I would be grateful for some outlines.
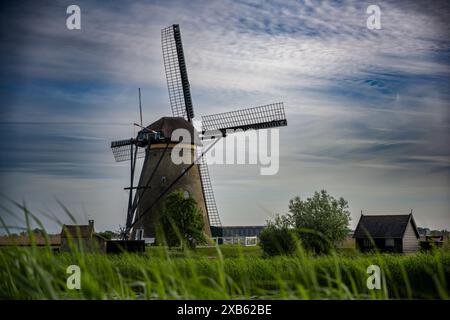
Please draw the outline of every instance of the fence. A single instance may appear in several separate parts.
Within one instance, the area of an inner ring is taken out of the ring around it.
[[[226,245],[237,245],[252,246],[256,246],[258,243],[258,237],[254,236],[248,237],[241,236],[237,236],[235,237],[213,237],[212,240],[216,243]]]

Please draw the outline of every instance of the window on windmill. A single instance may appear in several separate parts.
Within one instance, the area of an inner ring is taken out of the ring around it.
[[[189,199],[190,195],[189,192],[185,190],[183,193],[184,200],[185,199]]]
[[[167,177],[163,176],[161,178],[161,184],[164,185],[166,184],[166,178]]]
[[[385,246],[388,247],[394,247],[394,239],[388,238],[389,239],[385,239]]]

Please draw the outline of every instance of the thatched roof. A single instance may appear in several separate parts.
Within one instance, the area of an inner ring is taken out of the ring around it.
[[[411,214],[404,215],[361,215],[359,222],[353,236],[355,238],[366,238],[370,236],[372,239],[379,238],[402,238],[406,230],[408,224],[411,220],[412,225],[417,237],[419,236],[415,222]]]

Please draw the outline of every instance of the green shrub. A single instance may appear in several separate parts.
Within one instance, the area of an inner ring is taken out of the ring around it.
[[[287,255],[295,253],[297,246],[297,242],[294,230],[290,226],[289,221],[285,218],[281,216],[277,216],[273,221],[268,221],[267,225],[261,232],[259,236],[259,243],[265,254],[269,256],[282,255]]]

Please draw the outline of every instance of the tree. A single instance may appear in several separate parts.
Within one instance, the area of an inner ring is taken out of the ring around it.
[[[113,231],[107,230],[105,231],[96,233],[99,235],[104,238],[108,240],[110,240],[114,238],[116,238],[120,235],[118,233]]]
[[[194,248],[196,244],[205,242],[206,240],[203,230],[204,224],[202,211],[198,207],[196,201],[191,196],[185,198],[183,191],[177,190],[168,195],[165,202],[165,208],[161,220],[161,226],[167,245],[171,246],[178,246]]]
[[[39,228],[35,228],[34,230],[33,228],[33,233],[37,235],[43,235],[47,232],[43,229]]]
[[[297,244],[296,238],[295,231],[292,227],[292,223],[287,216],[283,216],[277,215],[273,221],[267,221],[267,224],[261,232],[259,236],[259,243],[264,253],[270,256],[281,255],[285,255],[292,254],[295,252]]]
[[[334,246],[337,241],[341,241],[345,239],[349,231],[348,227],[351,219],[347,201],[342,198],[336,199],[323,190],[319,192],[315,192],[312,198],[308,198],[302,201],[298,196],[291,200],[289,206],[290,218],[295,228],[304,247],[318,253],[326,253]]]

